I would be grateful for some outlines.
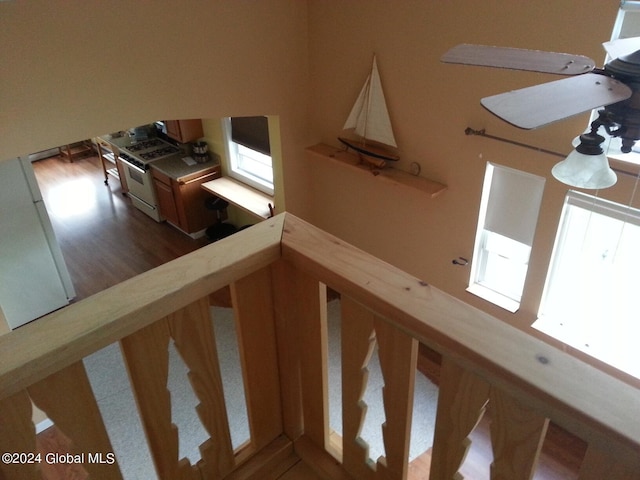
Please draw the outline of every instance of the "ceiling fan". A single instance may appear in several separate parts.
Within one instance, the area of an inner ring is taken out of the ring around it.
[[[596,133],[602,126],[610,136],[621,138],[621,152],[628,153],[640,138],[640,37],[610,41],[603,44],[611,60],[601,68],[596,68],[594,61],[586,56],[513,48],[463,44],[456,46],[443,55],[441,61],[451,63],[531,71],[568,76],[563,79],[495,95],[481,99],[481,104],[491,112],[508,123],[523,129],[533,129],[601,107],[596,118],[591,124],[591,131],[582,134],[576,150],[564,161],[554,167],[553,176],[571,185],[587,188],[602,188],[613,185],[616,180],[615,173],[610,170],[602,146],[605,139]],[[570,165],[571,172],[561,173],[574,152],[581,160],[574,158]],[[606,171],[596,172],[595,162],[601,167],[604,159]],[[594,164],[592,172],[586,169],[589,162]],[[575,176],[579,173],[580,179],[566,177]]]

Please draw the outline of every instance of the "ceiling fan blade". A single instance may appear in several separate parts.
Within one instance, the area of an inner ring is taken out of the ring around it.
[[[566,75],[576,75],[591,72],[595,67],[595,62],[588,57],[563,53],[556,53],[533,50],[479,45],[461,44],[451,49],[442,56],[441,61],[445,63],[451,63],[502,68]]]
[[[482,99],[481,104],[494,114],[512,125],[525,129],[532,129],[588,111],[592,109],[611,104],[627,99],[631,96],[632,90],[621,82],[599,74],[590,73],[588,74],[559,80],[500,94]]]
[[[640,50],[640,37],[632,37],[630,38],[626,38],[613,40],[602,44],[611,59],[615,59],[635,52]]]

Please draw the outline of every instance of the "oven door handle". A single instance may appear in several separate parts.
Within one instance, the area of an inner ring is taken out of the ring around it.
[[[126,166],[135,170],[142,174],[146,174],[147,172],[139,167],[129,162],[120,156],[119,158]]]

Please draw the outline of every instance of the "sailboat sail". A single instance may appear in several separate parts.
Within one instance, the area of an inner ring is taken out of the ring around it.
[[[348,117],[343,129],[349,129],[353,128],[356,134],[366,139],[373,140],[389,146],[397,147],[390,120],[385,100],[376,60],[374,55],[372,69]]]

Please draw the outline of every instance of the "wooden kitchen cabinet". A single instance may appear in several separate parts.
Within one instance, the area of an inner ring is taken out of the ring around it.
[[[155,170],[152,170],[152,175],[154,180],[154,184],[156,192],[156,196],[161,216],[168,221],[178,226],[180,222],[173,190],[171,183],[171,179],[165,175]]]
[[[205,200],[212,195],[201,188],[201,184],[220,177],[220,166],[218,165],[176,179],[170,177],[156,169],[152,167],[152,174],[161,216],[185,232],[190,234],[203,230],[217,222],[216,213],[205,208]]]
[[[181,143],[186,143],[194,141],[200,138],[205,134],[203,132],[202,119],[187,119],[185,120],[164,120],[167,136]]]

